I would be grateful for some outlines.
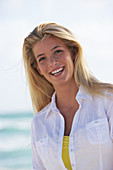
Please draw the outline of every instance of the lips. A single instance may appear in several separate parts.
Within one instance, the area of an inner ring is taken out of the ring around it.
[[[61,73],[62,71],[63,73],[64,67],[60,67],[60,68],[55,69],[49,73],[52,75],[57,75]]]

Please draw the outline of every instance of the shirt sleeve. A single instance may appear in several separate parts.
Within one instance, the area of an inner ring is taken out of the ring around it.
[[[106,111],[109,123],[110,131],[110,135],[113,142],[113,95],[109,97],[106,97],[105,99]]]
[[[31,127],[31,140],[32,154],[32,164],[33,170],[46,170],[42,162],[38,153],[36,149],[35,142],[35,138],[34,127],[34,123],[32,120]]]

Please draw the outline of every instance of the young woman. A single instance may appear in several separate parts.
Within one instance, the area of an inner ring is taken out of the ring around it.
[[[103,83],[97,80],[88,69],[85,60],[83,59],[81,46],[77,41],[73,34],[66,28],[55,23],[44,23],[36,27],[25,39],[23,47],[23,56],[27,78],[28,78],[29,86],[33,107],[36,114],[33,119],[31,131],[32,141],[32,146],[33,168],[35,170],[109,170],[113,170],[113,85],[111,84]]]

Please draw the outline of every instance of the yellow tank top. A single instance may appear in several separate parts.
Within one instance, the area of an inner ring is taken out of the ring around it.
[[[63,139],[62,153],[62,159],[66,168],[69,170],[73,170],[72,169],[69,156],[69,136],[64,136]]]

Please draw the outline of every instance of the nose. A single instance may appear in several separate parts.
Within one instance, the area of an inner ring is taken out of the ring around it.
[[[49,59],[49,67],[51,67],[58,64],[58,60],[57,57],[56,57],[53,55],[51,55]]]

